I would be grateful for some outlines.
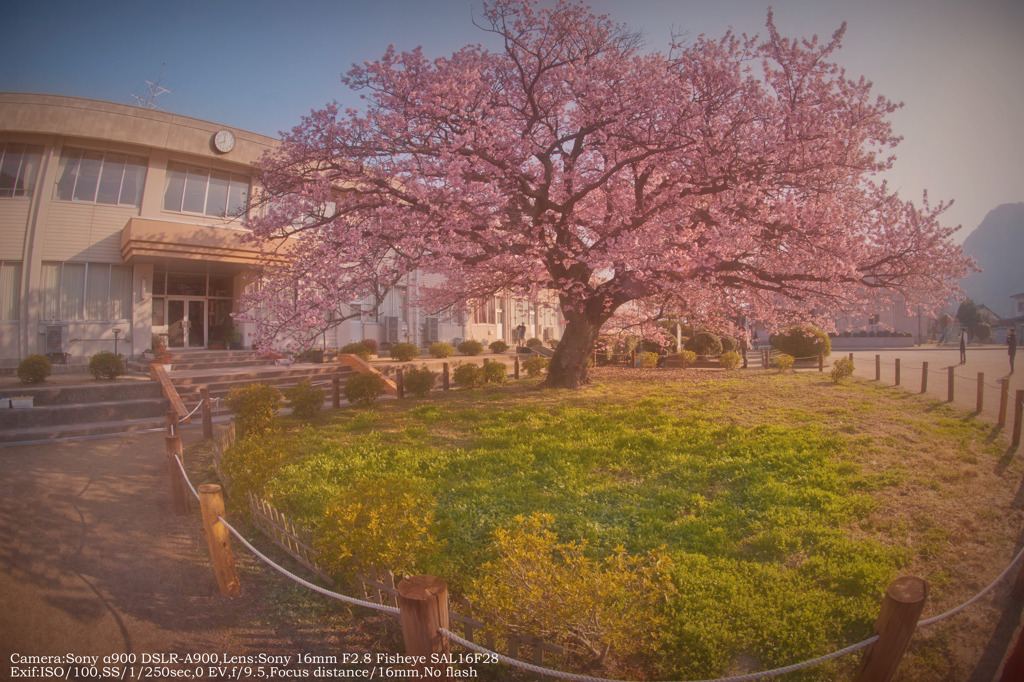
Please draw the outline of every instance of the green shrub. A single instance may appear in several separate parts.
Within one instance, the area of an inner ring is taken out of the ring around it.
[[[17,374],[22,383],[30,384],[43,382],[51,374],[52,368],[50,360],[42,354],[32,354],[23,359],[19,364],[17,370]]]
[[[364,339],[360,342],[369,350],[372,355],[378,355],[378,342],[374,339]]]
[[[449,357],[455,354],[456,350],[453,346],[445,342],[436,342],[429,347],[429,352],[432,357],[441,359]]]
[[[637,356],[639,367],[652,368],[657,367],[658,359],[658,354],[647,351],[641,353]]]
[[[697,333],[685,342],[685,349],[695,352],[697,355],[712,356],[716,356],[722,354],[722,342],[718,336],[710,332],[703,331]]]
[[[340,354],[348,354],[355,355],[366,361],[369,361],[372,355],[371,351],[364,341],[360,342],[350,343],[342,347],[339,351]]]
[[[722,335],[719,337],[721,345],[722,352],[735,352],[740,350],[740,345],[736,338],[728,335]]]
[[[385,391],[386,383],[382,377],[372,372],[362,372],[347,379],[344,389],[344,394],[348,402],[358,405],[371,406]]]
[[[279,412],[281,395],[279,389],[267,384],[250,384],[232,389],[228,394],[225,400],[225,404],[234,416],[237,434],[239,438],[251,435],[255,436],[270,431],[274,428],[276,418]]]
[[[417,397],[424,397],[430,392],[435,383],[436,376],[433,372],[426,368],[415,369],[415,367],[404,374],[404,386],[407,391]]]
[[[91,356],[89,364],[89,371],[96,379],[103,380],[113,380],[125,373],[125,369],[123,361],[120,356],[108,351],[103,351]]]
[[[459,354],[474,356],[482,354],[484,351],[484,347],[481,342],[474,340],[466,340],[457,345]]]
[[[789,328],[769,337],[772,348],[796,358],[817,358],[821,352],[827,357],[831,352],[831,345],[828,335],[818,328],[798,325]]]
[[[482,367],[483,383],[504,383],[507,375],[507,367],[504,363],[496,362],[488,362]]]
[[[780,372],[788,370],[792,368],[795,361],[793,356],[783,353],[772,356],[770,363],[772,367],[780,370]]]
[[[696,361],[696,353],[692,351],[684,350],[679,353],[679,357],[680,363],[681,368],[685,368],[693,365]]]
[[[557,348],[560,342],[558,339],[548,339],[546,343],[550,348],[555,349]]]
[[[455,368],[453,372],[452,377],[455,383],[464,387],[469,388],[480,386],[485,382],[484,373],[481,367],[474,364],[462,364]]]
[[[287,395],[292,412],[296,416],[303,419],[311,419],[317,416],[323,406],[325,395],[322,388],[313,386],[309,380],[304,380],[287,391]]]
[[[852,359],[845,357],[834,362],[830,375],[833,383],[839,383],[852,375],[855,368]]]
[[[526,341],[525,345],[529,348],[533,348],[538,346],[542,346],[545,344],[539,339],[534,337]]]
[[[535,355],[523,361],[522,366],[527,373],[528,376],[533,377],[538,376],[544,372],[547,369],[550,359]]]
[[[494,341],[489,344],[489,348],[491,352],[496,354],[503,353],[508,350],[509,346],[505,341],[499,339]]]
[[[225,453],[223,463],[226,477],[231,483],[231,493],[237,496],[247,491],[259,492],[267,480],[274,476],[279,470],[294,454],[294,450],[283,446],[274,439],[266,437],[266,433],[253,433],[238,438],[233,446]]]
[[[406,362],[415,359],[419,354],[419,349],[415,344],[405,342],[395,344],[391,347],[389,353],[391,358],[401,362]]]
[[[674,561],[663,550],[654,550],[643,556],[630,556],[622,549],[600,561],[589,556],[587,542],[560,542],[554,531],[555,516],[535,512],[531,517],[516,516],[512,525],[495,530],[491,553],[495,558],[483,565],[470,584],[468,596],[474,603],[485,604],[493,618],[501,627],[514,632],[547,633],[565,648],[570,659],[576,662],[592,661],[596,652],[612,652],[619,659],[655,654],[659,644],[658,632],[667,625],[665,606],[675,594],[671,573]],[[551,595],[571,595],[572,598],[551,599]]]
[[[719,362],[721,367],[728,370],[732,370],[738,368],[742,363],[742,359],[740,355],[733,351],[725,351],[719,357]]]
[[[365,571],[371,567],[387,568],[401,574],[415,574],[423,571],[423,561],[440,546],[434,538],[434,509],[436,502],[421,482],[396,474],[372,474],[358,479],[338,495],[339,501],[327,507],[316,531],[318,548],[329,570],[337,574]]]

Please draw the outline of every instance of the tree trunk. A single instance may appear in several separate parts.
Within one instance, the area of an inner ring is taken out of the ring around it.
[[[543,385],[548,388],[566,388],[577,389],[588,383],[588,370],[598,336],[603,321],[590,319],[584,315],[574,315],[569,317],[563,336],[549,364],[547,378]]]

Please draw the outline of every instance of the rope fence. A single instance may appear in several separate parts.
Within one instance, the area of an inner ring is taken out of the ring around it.
[[[900,358],[883,361],[880,354],[875,354],[875,381],[882,381],[882,365],[893,368],[893,385],[898,386],[902,385],[902,369],[921,370],[920,394],[929,393],[928,378],[931,374],[946,375],[946,402],[953,403],[956,399],[956,386],[968,382],[975,387],[975,413],[982,413],[985,405],[986,388],[997,390],[999,400],[997,413],[996,426],[1001,428],[1007,426],[1009,413],[1012,412],[1011,449],[1015,449],[1021,445],[1024,426],[1024,390],[1018,389],[1011,398],[1009,385],[1010,381],[1009,375],[994,383],[986,381],[984,372],[978,372],[977,377],[964,376],[955,369],[960,365],[950,365],[941,370],[929,368],[928,363],[923,363],[921,367],[913,367],[902,364]]]
[[[616,680],[561,671],[521,660],[481,646],[447,628],[449,621],[447,586],[442,579],[431,576],[416,576],[403,580],[397,587],[397,607],[348,596],[319,586],[293,573],[265,555],[226,520],[221,485],[211,484],[194,487],[186,473],[179,435],[167,435],[167,448],[176,509],[188,513],[188,491],[199,502],[208,546],[219,588],[226,596],[239,596],[241,591],[230,543],[232,536],[262,562],[288,579],[327,598],[395,616],[401,620],[407,655],[425,655],[423,661],[430,660],[429,654],[448,652],[448,641],[514,667],[536,674],[578,682],[620,682]],[[745,682],[771,678],[822,664],[867,649],[857,670],[855,682],[884,678],[895,671],[916,629],[929,626],[956,616],[989,594],[1018,568],[1024,556],[1022,548],[1002,572],[985,588],[959,606],[927,619],[918,620],[924,607],[927,585],[919,578],[899,578],[890,584],[882,604],[874,636],[857,643],[813,659],[770,670],[702,681],[707,682]],[[442,611],[425,618],[422,612],[407,618],[405,612],[424,608]],[[1019,571],[1015,591],[1024,590],[1024,571]],[[454,620],[465,622],[465,618],[452,613]],[[169,423],[168,432],[175,432]]]

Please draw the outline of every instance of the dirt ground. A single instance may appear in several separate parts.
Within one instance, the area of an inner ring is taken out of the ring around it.
[[[12,678],[12,656],[45,656],[135,654],[137,660],[154,653],[213,653],[239,656],[284,655],[338,656],[343,652],[396,651],[395,627],[372,615],[355,618],[348,607],[322,598],[312,607],[318,618],[299,623],[281,616],[282,601],[310,598],[264,567],[243,549],[236,546],[243,595],[233,600],[220,595],[207,555],[198,508],[187,516],[176,516],[170,495],[163,434],[142,434],[82,441],[0,448],[0,627],[0,679]],[[202,435],[194,429],[184,431],[186,444]]]

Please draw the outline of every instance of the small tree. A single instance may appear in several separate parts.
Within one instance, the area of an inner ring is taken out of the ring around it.
[[[720,338],[711,332],[701,331],[686,341],[684,346],[686,350],[693,351],[698,355],[713,356],[721,355],[723,347]]]
[[[820,329],[809,326],[793,326],[774,335],[770,339],[772,347],[795,358],[805,359],[810,358],[816,359],[821,353],[826,357],[831,354],[831,343],[828,335]]]

